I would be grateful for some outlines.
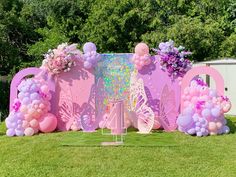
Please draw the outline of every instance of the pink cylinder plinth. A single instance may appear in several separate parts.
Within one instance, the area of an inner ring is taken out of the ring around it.
[[[111,122],[111,134],[114,135],[120,135],[124,133],[124,104],[122,100],[118,100],[120,101],[112,101],[110,102],[112,106],[111,107],[111,111],[110,118],[112,119]]]

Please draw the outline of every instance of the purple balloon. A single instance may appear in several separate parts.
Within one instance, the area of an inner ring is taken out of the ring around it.
[[[87,53],[92,51],[96,51],[97,49],[95,44],[91,42],[88,42],[84,44],[83,49],[84,53]]]
[[[193,116],[193,120],[194,122],[198,122],[199,120],[199,115],[198,114],[194,114]]]
[[[202,116],[206,118],[210,116],[211,115],[211,111],[208,109],[204,109],[202,112]]]
[[[203,133],[207,130],[205,128],[201,128],[201,130],[199,130]]]
[[[187,133],[191,135],[194,135],[196,132],[194,128],[192,128],[188,130]]]
[[[23,97],[22,104],[27,105],[31,102],[30,101],[29,97],[25,97],[24,99]]]
[[[219,108],[215,108],[211,109],[211,112],[212,116],[217,117],[219,117],[221,113]]]
[[[217,95],[217,91],[215,90],[210,90],[209,95],[211,97],[216,97]]]
[[[11,137],[15,135],[15,130],[13,129],[9,129],[6,131],[6,135]]]
[[[196,128],[195,126],[195,129],[198,133],[201,129],[201,128],[197,126]]]
[[[223,132],[226,134],[227,134],[231,131],[230,130],[228,126],[224,126],[223,128]]]
[[[183,112],[184,115],[191,115],[191,117],[194,113],[194,109],[190,107],[188,107],[184,109]]]
[[[180,126],[185,128],[189,126],[193,123],[193,120],[191,116],[186,116],[180,115],[177,120],[177,124]]]
[[[24,129],[22,128],[17,129],[15,130],[16,136],[23,136],[24,134]]]
[[[30,99],[33,100],[38,99],[39,98],[39,94],[37,93],[34,93],[30,94]]]
[[[6,124],[7,129],[8,128],[12,128],[12,122],[8,119],[10,118],[6,118],[5,122]]]
[[[203,136],[202,132],[197,132],[196,135],[200,137]]]
[[[22,120],[23,120],[23,116],[24,116],[21,112],[17,112],[19,113],[16,113],[16,118]]]
[[[89,69],[93,66],[92,65],[90,62],[86,61],[84,63],[84,68]]]

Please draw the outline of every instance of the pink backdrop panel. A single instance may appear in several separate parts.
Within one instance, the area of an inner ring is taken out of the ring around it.
[[[143,79],[146,93],[148,98],[148,106],[151,107],[155,114],[155,120],[160,122],[165,130],[167,131],[171,131],[175,130],[177,126],[176,124],[176,120],[179,113],[180,103],[180,98],[181,88],[179,84],[179,81],[175,80],[173,81],[168,75],[168,73],[161,70],[160,65],[158,58],[158,56],[153,56],[152,59],[153,63],[149,65],[144,67],[143,69],[139,71],[138,77]],[[163,95],[167,95],[168,96],[163,96]],[[170,93],[172,94],[167,94]]]
[[[82,66],[78,64],[77,66],[73,67],[70,72],[62,73],[55,77],[55,85],[56,85],[54,98],[52,104],[52,112],[57,116],[58,120],[58,129],[62,131],[69,130],[73,122],[76,121],[80,124],[80,117],[82,113],[86,108],[91,110],[90,116],[95,115],[95,100],[90,100],[95,97],[91,96],[92,92],[91,91],[92,87],[95,83],[95,78],[93,70],[85,70]]]
[[[196,76],[204,74],[211,76],[215,81],[216,85],[217,93],[220,95],[224,95],[224,80],[221,74],[215,69],[211,67],[207,66],[198,66],[193,68],[189,71],[186,74],[182,80],[181,89],[181,96],[184,92],[184,89],[189,86],[190,83],[192,79]],[[181,98],[181,111],[183,111],[183,103]]]

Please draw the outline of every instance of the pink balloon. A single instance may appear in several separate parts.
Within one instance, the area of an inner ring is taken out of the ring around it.
[[[146,55],[144,54],[149,54],[149,48],[147,44],[143,43],[140,43],[136,45],[135,49],[135,53],[141,56]]]
[[[25,129],[24,133],[26,136],[30,136],[34,135],[34,129],[30,127],[29,127]]]
[[[34,134],[37,134],[39,131],[39,129],[37,128],[33,128],[34,132]]]
[[[138,64],[135,64],[135,68],[138,70],[141,70],[142,68],[143,67]]]
[[[133,62],[138,65],[140,64],[138,63],[140,63],[138,59],[137,59]]]
[[[42,87],[41,85],[41,91],[46,94],[49,92],[49,87],[47,85],[43,85]]]
[[[215,122],[209,122],[208,129],[212,132],[216,132],[217,130],[217,126]]]
[[[46,114],[39,119],[39,130],[42,132],[47,133],[52,132],[56,129],[57,125],[57,120],[56,116],[50,113],[48,113]]]
[[[145,65],[149,65],[151,63],[151,59],[150,58],[146,60],[145,61]]]
[[[225,104],[224,105],[224,101],[222,105],[223,105],[223,108],[222,109],[224,113],[227,113],[231,108],[231,104],[232,103],[228,102]]]
[[[29,128],[29,122],[24,120],[22,124],[22,126],[25,130],[28,126]]]
[[[216,125],[218,129],[221,129],[223,125],[222,122],[217,122]]]
[[[194,88],[191,88],[190,93],[189,91],[190,96],[197,96],[198,95],[198,91]]]
[[[39,124],[37,120],[36,119],[32,119],[34,120],[31,120],[29,124],[30,124],[30,126],[34,128],[38,127]]]
[[[30,108],[28,111],[29,116],[30,115],[33,114],[36,110],[34,108]]]
[[[145,65],[144,61],[140,61],[139,64],[139,65],[144,66]]]

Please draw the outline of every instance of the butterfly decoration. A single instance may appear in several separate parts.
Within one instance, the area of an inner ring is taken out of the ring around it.
[[[155,115],[151,108],[147,105],[147,97],[145,92],[143,80],[141,79],[137,79],[136,73],[134,71],[131,75],[130,86],[130,111],[129,109],[131,119],[132,119],[134,127],[137,127],[139,131],[139,133],[150,133],[151,129],[152,130],[154,123]]]
[[[77,126],[80,127],[80,121],[77,121],[77,119],[79,119],[82,108],[83,110],[83,106],[81,107],[76,103],[75,102],[73,98],[71,89],[69,88],[65,89],[64,91],[64,89],[62,90],[61,101],[62,103],[60,107],[59,108],[59,115],[60,119],[58,120],[62,123],[58,125],[59,127],[59,129],[63,129],[70,130],[71,126],[75,120],[77,122]],[[64,126],[65,124],[65,128]]]
[[[103,79],[99,78],[96,85],[94,84],[91,88],[90,95],[89,99],[87,103],[85,103],[84,108],[81,115],[81,123],[83,131],[88,132],[92,132],[96,130],[98,128],[100,120],[102,119],[103,114],[105,111],[105,107],[103,103],[105,97],[104,84]]]
[[[161,124],[166,131],[174,131],[177,127],[176,121],[178,116],[178,109],[176,105],[175,97],[175,93],[174,90],[170,90],[167,84],[166,84],[163,89],[161,95],[159,107],[159,113],[158,117]]]

